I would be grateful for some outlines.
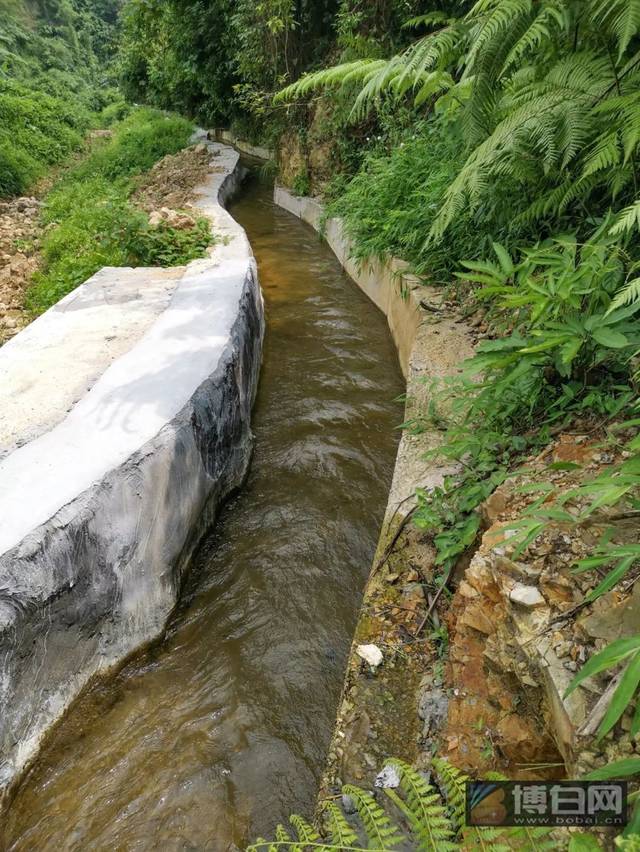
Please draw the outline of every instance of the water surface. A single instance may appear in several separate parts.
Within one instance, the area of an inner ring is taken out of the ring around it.
[[[17,795],[5,821],[5,848],[25,852],[52,850],[223,850],[269,831],[292,811],[311,812],[332,729],[347,655],[390,484],[402,410],[396,401],[404,386],[385,319],[343,273],[332,254],[311,229],[271,203],[271,190],[254,180],[231,210],[247,231],[257,258],[268,315],[262,379],[254,414],[255,454],[246,486],[227,506],[200,550],[163,642],[132,660],[117,676],[95,687],[73,706]]]

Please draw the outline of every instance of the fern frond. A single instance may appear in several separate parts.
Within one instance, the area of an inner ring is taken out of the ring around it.
[[[635,229],[640,229],[640,198],[631,205],[626,208],[617,216],[615,221],[610,230],[611,236],[618,236],[624,234],[628,234]]]
[[[299,841],[302,843],[302,849],[305,843],[320,843],[321,839],[320,835],[314,827],[298,815],[293,814],[290,818],[290,822],[297,832]]]
[[[354,786],[348,785],[343,788],[343,792],[352,798],[363,823],[371,848],[382,850],[392,850],[394,846],[402,842],[402,836],[397,828],[383,809],[376,801],[372,795]]]
[[[569,31],[571,20],[570,12],[564,0],[552,0],[541,8],[524,33],[511,49],[504,63],[500,73],[500,77],[506,76],[514,67],[522,64],[526,57],[535,52],[541,52],[543,48],[564,33]]]
[[[286,830],[283,825],[279,824],[276,829],[276,841],[281,842],[290,842],[292,838]]]
[[[351,846],[356,845],[358,838],[356,833],[350,826],[340,808],[334,802],[324,802],[324,808],[327,819],[327,825],[331,838],[333,844],[339,846]]]
[[[516,26],[524,26],[528,21],[532,6],[531,0],[484,0],[480,0],[467,15],[467,19],[476,22],[470,36],[471,46],[466,57],[466,73],[473,73],[479,60],[484,63],[494,55],[494,51],[499,47],[504,40],[506,34],[512,31]]]
[[[606,133],[597,140],[593,147],[584,164],[583,171],[584,177],[609,169],[622,162],[623,153],[617,129],[613,131]]]
[[[447,803],[450,809],[455,830],[459,831],[465,820],[466,798],[466,783],[469,777],[448,761],[440,758],[434,758],[432,764],[436,772],[439,784],[444,791]]]
[[[305,96],[314,91],[334,87],[341,87],[354,83],[359,83],[367,81],[374,75],[388,66],[389,62],[385,60],[362,59],[342,64],[303,75],[299,80],[283,89],[274,96],[274,102],[282,102]]]
[[[631,41],[640,31],[640,0],[596,0],[592,3],[593,15],[595,20],[607,26],[618,42],[618,59],[621,59]]]
[[[640,303],[640,278],[635,278],[625,284],[618,292],[614,298],[607,312],[608,315],[619,308],[634,304]]]
[[[389,763],[398,770],[400,778],[400,789],[404,795],[403,802],[394,790],[384,789],[388,796],[403,811],[409,822],[412,831],[418,841],[421,852],[445,852],[445,850],[457,848],[452,839],[455,833],[439,794],[424,778],[418,771],[401,760],[395,759]]]

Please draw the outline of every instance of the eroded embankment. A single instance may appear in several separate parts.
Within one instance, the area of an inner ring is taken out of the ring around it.
[[[43,736],[93,676],[102,673],[160,634],[175,603],[188,559],[221,500],[244,479],[251,451],[250,414],[258,380],[263,329],[263,308],[254,259],[243,230],[222,207],[240,181],[239,156],[228,147],[207,143],[212,160],[207,179],[199,189],[194,207],[210,220],[218,242],[207,257],[178,270],[104,269],[40,317],[0,350],[2,428],[0,432],[0,699],[0,789],[5,792],[36,753]]]

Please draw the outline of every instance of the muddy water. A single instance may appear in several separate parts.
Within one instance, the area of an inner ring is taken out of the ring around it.
[[[127,665],[118,676],[92,690],[75,705],[17,795],[4,824],[4,844],[9,850],[222,850],[270,830],[292,810],[308,812],[312,806],[335,715],[350,639],[374,548],[390,482],[402,409],[394,400],[404,388],[385,320],[343,273],[331,253],[304,224],[272,206],[269,189],[253,181],[231,212],[248,231],[257,259],[267,307],[268,326],[262,378],[254,416],[256,447],[251,471],[244,490],[228,504],[198,556],[163,642]]]

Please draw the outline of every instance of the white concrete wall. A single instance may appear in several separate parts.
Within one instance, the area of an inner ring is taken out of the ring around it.
[[[244,231],[221,206],[239,184],[238,154],[228,147],[209,142],[213,168],[194,206],[210,219],[217,242],[209,256],[167,276],[155,270],[105,270],[70,294],[0,350],[0,453],[0,585],[0,798],[36,753],[44,735],[91,678],[122,661],[128,654],[160,635],[175,604],[189,557],[224,496],[243,481],[251,453],[250,415],[258,380],[264,327],[263,304],[253,255]],[[24,401],[19,423],[8,422],[4,400],[17,396],[10,418]]]

